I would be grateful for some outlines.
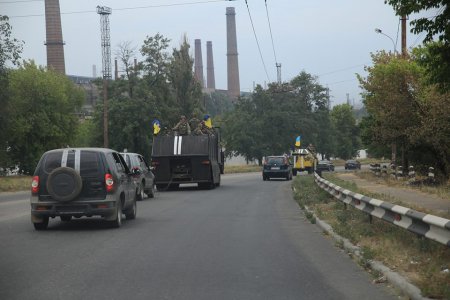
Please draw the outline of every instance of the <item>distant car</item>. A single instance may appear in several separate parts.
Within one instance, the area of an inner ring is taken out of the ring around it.
[[[328,171],[334,171],[335,167],[331,161],[327,160],[322,160],[320,161],[319,161],[316,167],[317,170]]]
[[[272,178],[284,178],[287,180],[292,180],[293,175],[292,172],[292,167],[287,156],[281,155],[283,156],[269,156],[265,159],[263,167],[262,175],[264,181],[269,180]]]
[[[131,171],[134,179],[138,187],[137,194],[137,200],[143,200],[148,194],[148,197],[153,198],[155,194],[155,184],[154,179],[155,177],[150,167],[142,155],[135,153],[131,153],[125,152],[120,154],[122,155]]]
[[[355,160],[347,160],[345,164],[345,168],[346,170],[349,169],[361,169],[361,165],[359,161]]]
[[[44,153],[37,166],[32,179],[30,202],[31,206],[31,220],[36,230],[46,230],[50,218],[60,217],[63,222],[70,221],[72,217],[93,216],[100,216],[109,222],[112,227],[120,227],[122,223],[122,213],[124,213],[127,219],[136,219],[136,186],[133,180],[132,174],[121,155],[114,150],[101,148],[66,148],[52,150]]]

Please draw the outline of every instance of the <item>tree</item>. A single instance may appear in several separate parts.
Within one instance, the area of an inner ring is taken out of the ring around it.
[[[392,5],[398,16],[408,15],[424,11],[433,10],[437,11],[436,15],[432,17],[423,17],[410,21],[412,27],[411,31],[417,34],[423,32],[427,33],[424,39],[424,43],[432,42],[435,36],[438,35],[439,43],[433,43],[433,46],[428,49],[430,55],[427,59],[427,68],[431,75],[429,78],[432,83],[438,84],[441,90],[446,91],[450,91],[450,25],[450,8],[448,4],[448,0],[437,0],[433,1],[421,0],[409,1],[411,0],[386,0],[385,3]]]
[[[380,52],[376,54],[372,54],[373,67],[365,67],[369,74],[367,78],[363,78],[358,75],[362,87],[365,91],[363,94],[364,103],[369,114],[374,117],[372,123],[373,142],[382,144],[393,145],[393,160],[396,156],[396,146],[400,145],[403,165],[407,167],[406,154],[408,150],[408,134],[413,124],[417,122],[417,112],[420,106],[417,100],[417,95],[420,89],[421,80],[423,71],[417,64],[409,60],[383,52]]]
[[[189,54],[189,50],[190,46],[185,35],[179,49],[173,49],[173,52],[169,67],[168,76],[169,80],[175,96],[176,102],[179,108],[179,113],[190,117],[194,113],[204,112],[201,103],[202,93],[200,84],[195,80],[193,72],[193,59]]]
[[[8,138],[11,134],[8,122],[10,110],[10,101],[8,91],[9,80],[8,79],[9,71],[7,64],[15,65],[19,65],[20,53],[21,55],[23,42],[20,41],[12,37],[12,28],[9,23],[9,18],[6,16],[0,15],[0,110],[0,134],[0,168],[6,168],[12,166],[9,155],[10,151],[8,151],[9,147]]]
[[[336,147],[335,154],[339,157],[343,159],[348,159],[356,156],[358,150],[360,146],[360,143],[358,127],[356,125],[356,121],[353,114],[351,105],[346,104],[342,104],[340,105],[334,106],[331,112],[331,119],[334,126],[335,131]]]
[[[28,174],[32,173],[42,153],[51,149],[65,147],[73,142],[76,134],[76,130],[79,123],[76,113],[81,107],[84,97],[82,90],[77,87],[65,76],[37,66],[32,62],[25,62],[23,66],[16,70],[11,71],[9,88],[10,100],[15,105],[11,107],[11,113],[9,121],[9,126],[11,134],[8,139],[11,150],[11,155],[14,163],[18,165],[22,172]]]
[[[137,71],[133,64],[132,58],[136,55],[136,47],[132,46],[130,41],[120,42],[117,48],[115,54],[119,59],[123,66],[123,70],[125,73],[125,78],[128,84],[128,92],[130,97],[133,97],[133,89],[136,83]]]

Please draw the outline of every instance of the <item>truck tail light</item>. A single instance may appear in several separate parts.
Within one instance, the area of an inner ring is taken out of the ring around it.
[[[208,160],[203,160],[201,163],[201,164],[206,165],[210,165],[210,161]]]
[[[113,178],[111,174],[107,173],[106,175],[105,173],[105,180],[106,190],[107,192],[111,192],[113,190],[114,186],[114,182]]]
[[[152,163],[151,163],[153,168],[155,168],[160,165],[159,161],[152,161]]]
[[[32,180],[31,186],[31,190],[33,194],[37,194],[39,191],[39,176],[34,176]]]

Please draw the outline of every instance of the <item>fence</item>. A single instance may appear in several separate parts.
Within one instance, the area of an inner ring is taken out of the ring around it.
[[[406,207],[393,204],[346,190],[322,178],[315,172],[315,181],[319,186],[337,199],[360,210],[365,213],[369,214],[370,218],[373,216],[403,228],[416,234],[441,243],[450,247],[450,220],[436,216],[419,212]]]

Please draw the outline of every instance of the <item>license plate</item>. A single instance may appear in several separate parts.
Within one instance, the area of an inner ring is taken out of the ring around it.
[[[271,167],[271,170],[280,170],[280,167]]]

